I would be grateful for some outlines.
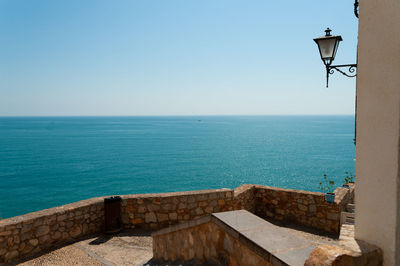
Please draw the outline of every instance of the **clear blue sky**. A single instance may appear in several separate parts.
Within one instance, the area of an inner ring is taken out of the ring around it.
[[[353,0],[319,1],[307,1],[289,0],[285,1],[183,0],[104,1],[74,0],[57,1],[51,0],[0,0],[0,116],[27,115],[176,115],[247,114],[354,114],[355,79],[350,79],[338,74],[331,77],[329,89],[325,89],[325,71],[316,46],[312,39],[322,35],[328,26],[343,37],[335,63],[340,64],[355,63],[358,21],[353,14]]]

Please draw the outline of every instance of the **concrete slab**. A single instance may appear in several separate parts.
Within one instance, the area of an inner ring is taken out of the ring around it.
[[[310,246],[302,248],[289,250],[288,250],[278,253],[272,254],[276,257],[282,261],[283,261],[289,265],[296,266],[303,266],[305,262],[311,253],[315,248],[314,246]]]
[[[245,210],[236,210],[238,211],[233,211],[217,213],[213,213],[212,216],[218,219],[230,227],[234,229],[239,232],[258,228],[259,227],[266,227],[269,225],[273,226],[272,224],[257,216],[252,214]]]
[[[246,231],[242,231],[241,234],[250,240],[266,250],[270,253],[274,254],[282,252],[289,250],[303,248],[307,247],[312,246],[311,243],[304,241],[304,240],[290,234],[286,231],[278,227],[268,227],[266,228],[259,228],[251,230]]]
[[[253,214],[244,210],[240,210],[238,211],[233,211],[213,214],[213,216],[224,224],[229,227],[229,231],[234,231],[238,233],[239,237],[243,238],[253,243],[278,259],[288,265],[304,265],[304,263],[311,253],[315,248],[315,244],[307,239],[300,238],[279,226],[272,224]]]

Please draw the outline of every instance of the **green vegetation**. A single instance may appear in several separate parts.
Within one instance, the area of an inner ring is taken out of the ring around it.
[[[320,189],[326,193],[332,193],[334,189],[334,184],[336,183],[332,180],[328,180],[327,176],[325,173],[323,178],[324,180],[319,183],[319,189]]]
[[[354,183],[354,175],[352,173],[346,172],[345,171],[346,176],[344,180],[344,184],[353,183]]]

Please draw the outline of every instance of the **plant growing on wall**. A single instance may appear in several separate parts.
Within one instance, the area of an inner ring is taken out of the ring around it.
[[[327,176],[328,175],[324,174],[323,181],[322,180],[319,184],[319,189],[326,193],[332,193],[334,188],[334,181],[332,180],[328,180]]]
[[[335,193],[333,193],[334,187],[335,182],[332,180],[328,180],[328,178],[326,174],[324,174],[323,179],[324,180],[319,183],[319,188],[326,193],[325,196],[325,200],[330,203],[334,203],[335,195]]]
[[[346,172],[345,171],[346,176],[344,180],[345,183],[344,184],[354,183],[354,175],[352,173]]]

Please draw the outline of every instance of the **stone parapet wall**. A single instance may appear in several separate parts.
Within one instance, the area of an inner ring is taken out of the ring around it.
[[[284,222],[290,222],[325,231],[329,233],[338,234],[340,229],[340,213],[345,209],[346,205],[352,201],[354,187],[348,188],[338,187],[335,191],[336,196],[334,203],[329,203],[325,201],[325,196],[323,193],[279,188],[257,185],[255,188],[255,214],[263,218],[270,218]]]
[[[122,196],[122,220],[124,228],[139,228],[149,230],[160,229],[171,225],[201,217],[205,215],[213,213],[233,210],[244,209],[253,212],[255,207],[254,200],[254,185],[242,185],[234,190],[230,189],[205,190],[201,191],[178,192],[151,194],[139,194]]]
[[[216,190],[209,190],[186,192],[181,192],[135,195],[128,195],[122,196],[122,220],[124,228],[139,228],[147,230],[151,230],[163,228],[180,222],[195,219],[211,213],[226,211],[231,210],[236,206],[233,195],[234,191],[230,189],[218,189]]]
[[[255,185],[245,184],[234,189],[233,194],[234,199],[233,204],[233,210],[238,210],[243,209],[253,213],[255,212],[255,206],[256,208],[255,199]]]
[[[104,223],[103,198],[94,198],[74,203],[27,214],[3,220],[0,221],[0,263],[9,262],[24,257],[28,257],[58,245],[72,242],[81,237],[101,231]]]
[[[104,228],[104,196],[81,201],[74,203],[27,214],[6,219],[0,221],[0,263],[14,261],[26,257],[30,257],[56,246],[61,246],[75,241],[80,238],[102,232]],[[253,187],[242,186],[238,195],[239,200],[234,200],[234,189],[224,189],[197,191],[149,194],[122,195],[121,212],[123,228],[139,228],[147,230],[160,229],[184,221],[195,219],[214,212],[220,212],[248,206],[253,194],[246,193]]]
[[[262,217],[298,223],[332,233],[338,233],[340,212],[352,198],[349,189],[340,188],[336,189],[337,197],[334,204],[324,202],[324,194],[320,193],[285,189],[254,185],[243,185],[235,189],[223,189],[185,192],[127,195],[122,196],[121,219],[124,228],[139,228],[149,230],[159,229],[185,221],[201,217],[211,213],[244,209]],[[6,219],[0,221],[0,263],[35,255],[42,251],[58,245],[62,245],[75,241],[79,238],[102,232],[104,225],[104,197],[99,197]]]

